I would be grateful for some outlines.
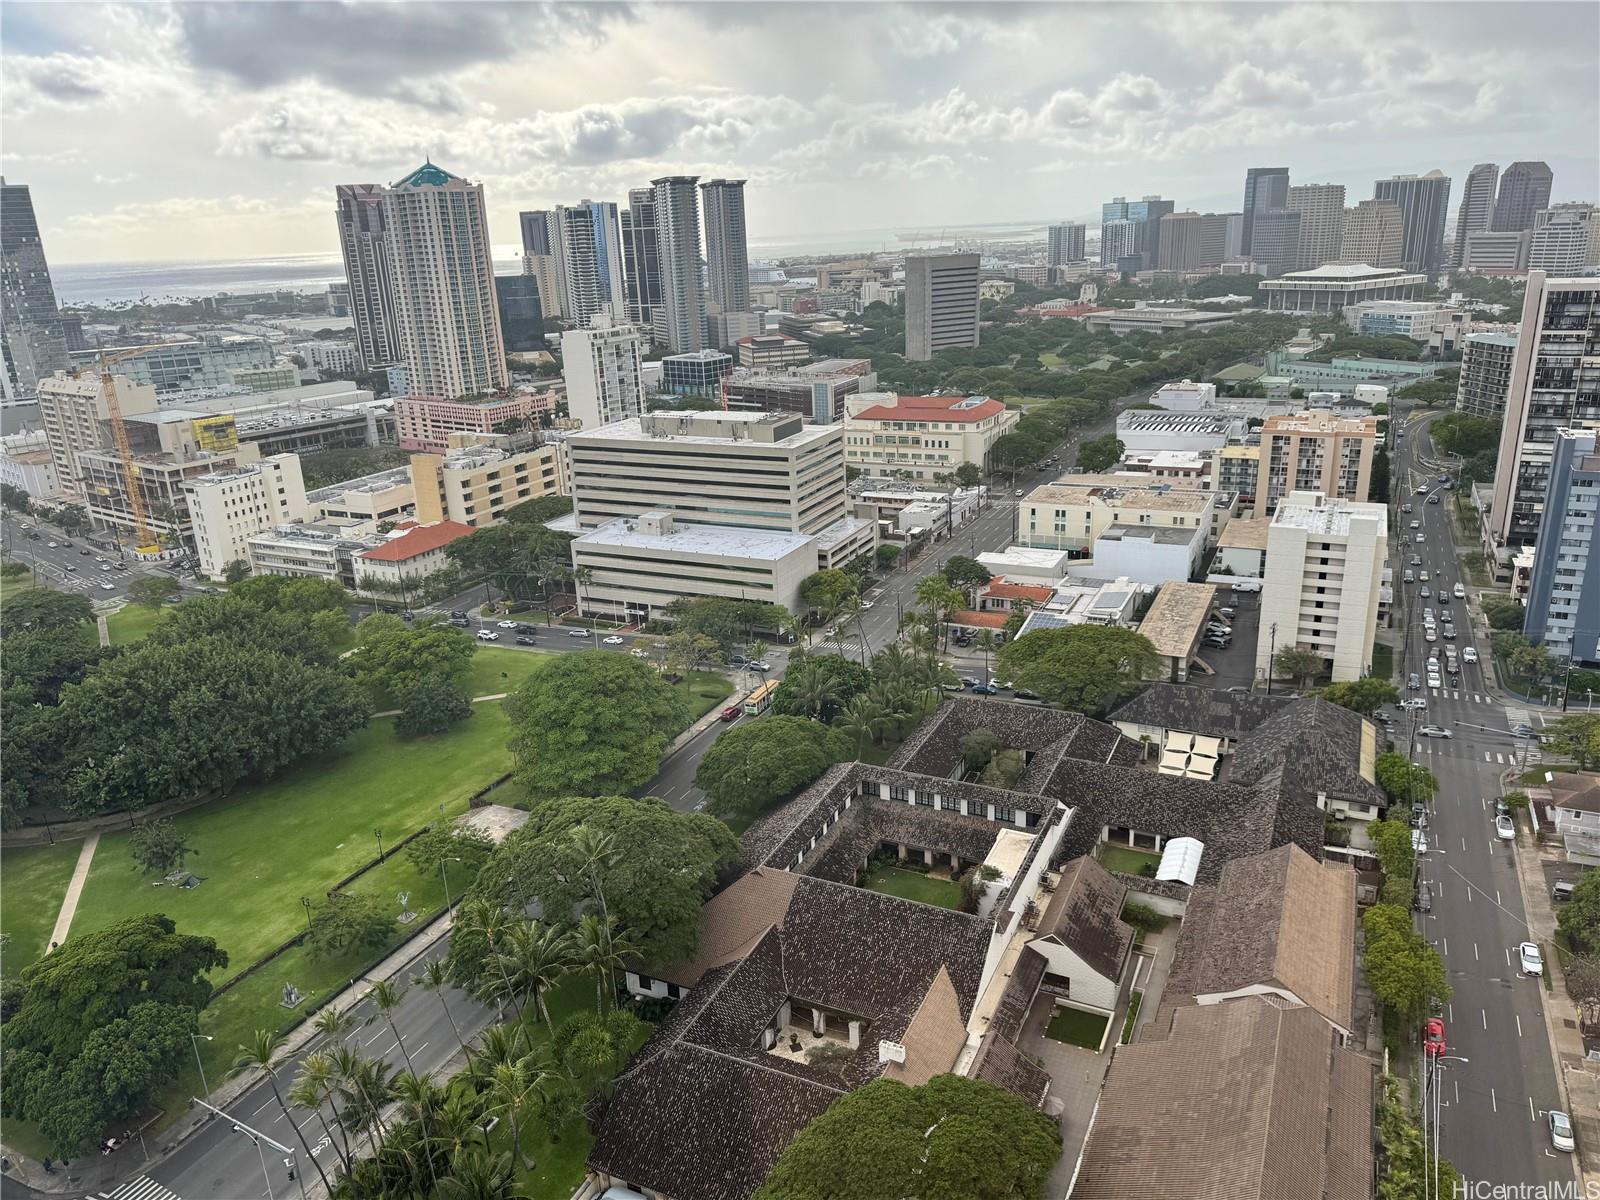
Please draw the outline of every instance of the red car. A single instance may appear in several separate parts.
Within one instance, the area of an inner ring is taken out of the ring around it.
[[[731,722],[737,719],[742,714],[743,710],[742,705],[731,705],[724,708],[720,715],[720,720],[724,722]]]
[[[1445,1054],[1447,1049],[1445,1037],[1445,1025],[1442,1019],[1433,1016],[1425,1022],[1423,1037],[1423,1047],[1426,1056],[1437,1056]]]

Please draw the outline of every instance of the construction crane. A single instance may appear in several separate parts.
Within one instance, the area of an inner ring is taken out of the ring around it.
[[[134,528],[137,551],[142,554],[154,554],[160,550],[159,544],[149,525],[142,492],[137,483],[131,447],[111,367],[120,362],[140,356],[160,346],[178,344],[171,341],[151,344],[110,354],[100,353],[96,367],[78,372],[78,378],[93,374],[98,376],[101,395],[110,420],[121,465]]]

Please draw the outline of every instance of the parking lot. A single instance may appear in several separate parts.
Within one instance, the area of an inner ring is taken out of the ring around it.
[[[1201,644],[1196,657],[1214,669],[1216,675],[1208,675],[1202,670],[1191,667],[1190,678],[1192,682],[1221,689],[1237,686],[1251,687],[1255,682],[1255,660],[1260,610],[1260,593],[1234,592],[1231,588],[1219,587],[1215,605],[1234,609],[1234,616],[1229,623],[1234,631],[1229,647],[1223,648]]]

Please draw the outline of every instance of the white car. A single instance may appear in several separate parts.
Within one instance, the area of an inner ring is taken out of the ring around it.
[[[519,627],[519,623],[513,620],[508,619],[497,622],[497,628],[510,630],[514,630]]]
[[[625,639],[617,635],[610,635],[603,639],[603,643],[607,645],[621,645],[625,643]]]
[[[1532,942],[1524,942],[1517,945],[1520,968],[1523,974],[1531,976],[1542,976],[1543,970],[1542,952],[1537,944]]]
[[[1474,647],[1469,646],[1463,648],[1461,652],[1462,660],[1467,663],[1478,663],[1478,653]]]
[[[499,641],[499,634],[490,630],[479,630],[475,635],[478,641]]]
[[[863,611],[871,610],[874,606],[875,601],[867,600],[861,600],[858,607]]]
[[[1427,680],[1428,686],[1432,688],[1438,688],[1442,687],[1442,682],[1441,677],[1437,674],[1428,674]]]
[[[1426,570],[1419,571],[1419,580],[1424,583],[1430,582],[1430,573]]]
[[[99,586],[101,590],[111,591],[115,591],[115,585],[109,582],[102,582]]]
[[[583,629],[574,629],[569,631],[568,637],[579,638],[586,638],[590,636],[590,631]]]
[[[1427,700],[1420,698],[1408,698],[1400,702],[1399,708],[1404,711],[1422,711],[1427,709]]]
[[[1453,594],[1456,599],[1464,599],[1466,594],[1464,587],[1460,582],[1456,582],[1453,588]]]
[[[1557,1150],[1569,1153],[1575,1151],[1575,1142],[1573,1128],[1567,1113],[1557,1110],[1552,1110],[1547,1114],[1552,1146]]]
[[[1516,836],[1515,824],[1513,818],[1508,815],[1500,815],[1495,818],[1495,828],[1496,836],[1502,840],[1514,841]]]
[[[1426,642],[1433,643],[1437,641],[1437,634],[1434,628],[1429,627],[1425,629],[1424,637]]]
[[[1425,833],[1420,828],[1412,828],[1411,833],[1414,855],[1420,856],[1428,853],[1428,845]]]
[[[629,651],[632,656],[639,659],[644,659],[648,657],[647,652],[642,649],[636,647]]]
[[[1420,727],[1418,731],[1420,736],[1433,738],[1453,739],[1453,731],[1443,726],[1429,724]]]
[[[1418,532],[1415,539],[1416,544],[1423,544],[1425,541],[1425,534]]]

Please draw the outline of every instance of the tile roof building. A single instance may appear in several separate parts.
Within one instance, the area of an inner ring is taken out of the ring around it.
[[[869,471],[905,471],[918,480],[950,474],[967,462],[987,472],[992,445],[1016,426],[1020,412],[986,396],[902,396],[886,393],[858,393],[846,399],[845,439],[848,465]]]

